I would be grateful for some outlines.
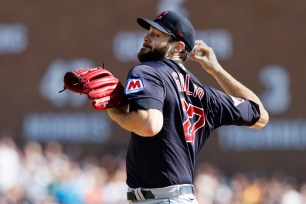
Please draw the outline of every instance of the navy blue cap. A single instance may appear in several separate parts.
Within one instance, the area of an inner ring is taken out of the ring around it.
[[[191,23],[188,18],[172,11],[163,11],[161,14],[156,17],[153,21],[143,18],[137,18],[137,21],[139,25],[148,30],[149,30],[151,26],[162,32],[172,36],[177,40],[182,41],[184,42],[187,50],[189,52],[193,49],[195,42],[195,31],[192,24]]]

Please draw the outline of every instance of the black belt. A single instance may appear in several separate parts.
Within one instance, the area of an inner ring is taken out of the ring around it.
[[[179,189],[179,193],[180,195],[191,194],[195,194],[195,192],[193,186],[180,186]],[[141,192],[143,195],[145,199],[154,199],[156,198],[154,194],[149,190],[141,190]],[[137,196],[136,198],[135,192],[127,192],[127,199],[131,201],[137,201]]]

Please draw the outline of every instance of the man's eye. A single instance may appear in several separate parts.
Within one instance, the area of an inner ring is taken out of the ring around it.
[[[154,37],[158,37],[160,36],[154,33],[151,33],[151,36]]]

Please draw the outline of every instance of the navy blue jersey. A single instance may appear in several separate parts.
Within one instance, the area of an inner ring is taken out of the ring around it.
[[[258,105],[251,101],[240,98],[235,98],[215,89],[200,83],[193,74],[183,68],[176,62],[166,59],[142,63],[136,66],[129,72],[125,89],[125,93],[130,103],[130,111],[134,111],[140,109],[158,109],[163,113],[164,121],[161,131],[155,137],[142,137],[132,132],[126,157],[127,167],[127,183],[129,187],[136,188],[140,187],[147,188],[156,188],[179,184],[192,184],[194,177],[195,160],[196,156],[213,130],[223,125],[237,125],[250,126],[257,122],[259,118],[259,109]]]

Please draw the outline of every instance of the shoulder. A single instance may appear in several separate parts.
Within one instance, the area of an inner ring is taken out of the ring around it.
[[[135,66],[130,70],[129,75],[129,76],[134,75],[140,76],[147,75],[159,75],[159,71],[158,71],[162,66],[162,62],[160,61],[149,61],[151,62],[147,62],[141,63]]]
[[[132,69],[157,69],[162,66],[163,66],[163,62],[158,60],[157,61],[153,61],[143,62],[133,67]]]
[[[151,65],[144,63],[140,63],[142,64],[138,64],[131,69],[132,72],[143,71],[145,71],[149,69],[154,69],[154,67],[150,66]]]

